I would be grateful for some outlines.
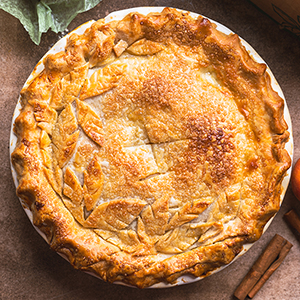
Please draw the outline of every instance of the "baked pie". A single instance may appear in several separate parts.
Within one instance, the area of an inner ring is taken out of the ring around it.
[[[119,21],[96,21],[82,34],[70,33],[64,51],[47,55],[43,61],[44,69],[25,85],[21,92],[21,111],[14,124],[14,132],[18,139],[11,157],[18,180],[17,194],[32,212],[34,224],[45,234],[51,248],[66,257],[74,267],[92,273],[109,282],[119,281],[142,288],[161,282],[174,283],[182,275],[207,276],[220,267],[229,264],[242,250],[244,245],[256,241],[262,234],[265,225],[280,207],[283,179],[292,162],[285,146],[289,138],[288,127],[284,118],[284,100],[273,90],[266,65],[255,62],[235,34],[227,35],[217,30],[215,25],[202,16],[196,18],[175,9],[166,8],[162,11],[147,14],[131,13]]]

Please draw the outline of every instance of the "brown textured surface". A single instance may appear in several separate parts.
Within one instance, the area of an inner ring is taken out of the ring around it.
[[[58,38],[54,33],[44,34],[41,46],[35,46],[17,20],[0,10],[0,26],[2,34],[0,42],[1,59],[2,63],[0,88],[1,92],[1,148],[3,154],[0,161],[2,174],[1,189],[2,193],[0,218],[1,222],[0,236],[1,240],[0,247],[1,260],[0,275],[0,299],[83,299],[129,299],[133,298],[148,299],[180,299],[184,298],[231,299],[233,292],[261,251],[275,233],[279,233],[295,245],[282,265],[257,295],[255,299],[300,299],[300,287],[297,280],[300,275],[299,244],[282,220],[282,215],[291,207],[296,207],[299,213],[299,206],[289,188],[282,207],[271,226],[261,240],[245,255],[223,271],[194,284],[162,290],[148,290],[142,291],[104,283],[90,276],[75,270],[65,261],[52,251],[32,227],[16,198],[10,172],[8,153],[10,122],[20,89],[34,66],[40,58]],[[270,66],[285,94],[292,118],[294,131],[295,159],[299,158],[300,152],[297,148],[297,143],[300,138],[297,110],[298,103],[300,66],[299,55],[300,40],[286,31],[281,31],[275,23],[246,1],[238,2],[226,1],[218,5],[217,1],[119,1],[111,2],[104,0],[96,8],[77,17],[69,27],[71,31],[80,24],[92,18],[97,19],[112,11],[135,6],[150,5],[170,6],[187,9],[204,15],[222,23],[237,33],[251,44]]]

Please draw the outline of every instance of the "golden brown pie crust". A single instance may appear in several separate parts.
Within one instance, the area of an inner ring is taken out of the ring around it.
[[[19,139],[12,155],[12,162],[18,176],[17,194],[33,213],[33,223],[45,234],[52,249],[66,256],[75,268],[93,272],[108,282],[120,281],[143,288],[162,281],[174,283],[179,276],[189,274],[202,277],[233,260],[246,243],[254,242],[261,236],[265,223],[279,210],[283,179],[292,162],[284,147],[290,136],[283,116],[284,102],[272,88],[266,65],[255,62],[241,44],[237,34],[226,35],[218,31],[210,21],[200,16],[196,19],[174,9],[166,8],[160,13],[152,13],[146,16],[136,13],[129,14],[123,20],[106,23],[102,20],[97,21],[81,35],[73,33],[68,39],[65,51],[48,55],[44,60],[45,69],[21,90],[22,109],[14,124],[14,132]]]

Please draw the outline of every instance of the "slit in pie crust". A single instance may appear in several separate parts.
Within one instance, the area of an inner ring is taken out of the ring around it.
[[[18,180],[17,194],[32,212],[33,222],[46,236],[51,248],[67,257],[74,267],[94,274],[109,282],[119,281],[142,288],[161,282],[174,283],[182,275],[189,274],[199,277],[207,276],[220,267],[229,264],[241,251],[246,243],[252,243],[260,237],[266,224],[279,209],[282,190],[282,181],[292,162],[285,146],[290,136],[284,117],[284,100],[271,88],[271,81],[265,65],[254,61],[235,34],[226,35],[216,29],[214,24],[204,17],[192,18],[189,14],[166,7],[162,12],[149,14],[131,13],[121,20],[107,23],[103,20],[96,21],[82,34],[73,33],[69,37],[64,51],[46,56],[42,72],[35,76],[21,91],[22,108],[14,124],[14,132],[18,139],[11,157]]]

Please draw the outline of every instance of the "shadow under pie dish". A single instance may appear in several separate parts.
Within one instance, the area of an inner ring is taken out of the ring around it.
[[[247,50],[248,45],[222,27],[204,17],[170,8],[137,8],[120,12],[104,19],[86,24],[68,35],[43,58],[22,89],[13,124],[11,159],[17,185],[17,194],[35,226],[48,242],[51,248],[67,258],[74,267],[93,274],[109,282],[120,282],[141,288],[173,284],[185,276],[202,278],[229,264],[250,244],[258,240],[269,222],[279,209],[288,182],[292,151],[291,125],[287,108],[273,76],[264,63],[255,61]]]

